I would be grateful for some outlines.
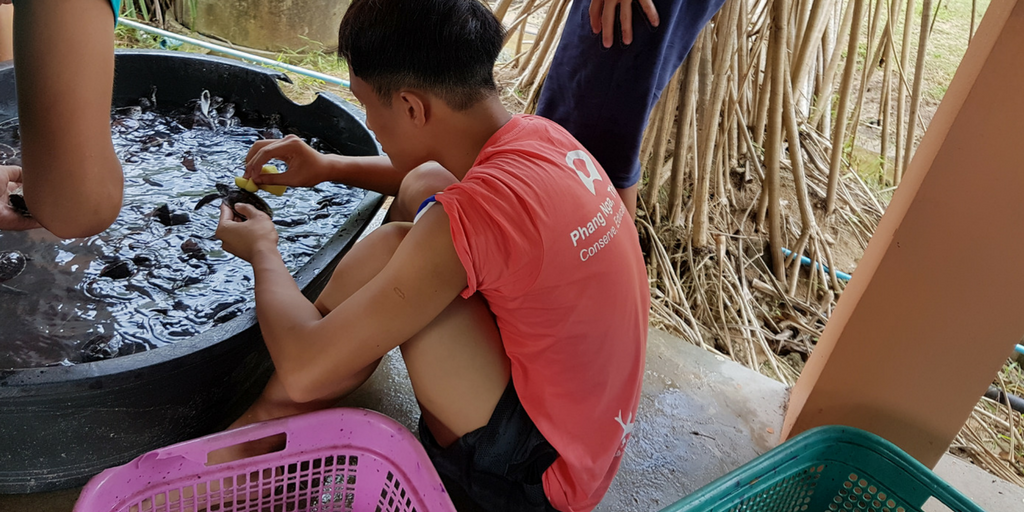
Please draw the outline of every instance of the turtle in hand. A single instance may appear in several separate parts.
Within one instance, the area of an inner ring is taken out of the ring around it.
[[[246,220],[246,217],[238,212],[235,208],[236,203],[246,203],[265,213],[272,218],[273,214],[271,209],[267,203],[252,192],[238,188],[234,188],[224,184],[218,183],[216,185],[217,192],[206,196],[201,199],[195,207],[195,211],[218,198],[222,199],[237,217]]]

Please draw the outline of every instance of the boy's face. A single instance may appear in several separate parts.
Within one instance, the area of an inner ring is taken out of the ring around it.
[[[416,150],[419,134],[414,131],[415,125],[402,105],[397,93],[390,106],[384,105],[370,85],[353,74],[350,89],[365,109],[367,127],[374,133],[375,137],[398,170],[408,170],[430,159]]]

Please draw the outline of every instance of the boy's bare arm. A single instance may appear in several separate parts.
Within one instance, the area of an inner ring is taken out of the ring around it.
[[[406,236],[387,266],[366,285],[323,317],[314,305],[304,298],[281,260],[272,223],[247,205],[240,205],[240,212],[250,218],[244,223],[232,222],[230,210],[223,209],[218,235],[224,242],[225,249],[252,263],[256,279],[257,312],[263,336],[282,381],[292,399],[300,402],[320,398],[321,390],[331,388],[332,379],[346,376],[364,368],[423,329],[449,305],[466,286],[467,275],[452,243],[447,216],[441,208],[434,208],[427,212]]]
[[[43,227],[62,237],[89,236],[105,230],[116,218],[120,210],[123,193],[123,174],[110,138],[110,111],[114,70],[113,40],[114,18],[110,3],[105,0],[31,0],[15,2],[15,59],[21,133],[24,193],[28,208]]]
[[[395,169],[388,156],[360,157],[322,154],[311,148],[295,135],[289,135],[281,139],[265,140],[257,141],[250,149],[246,159],[245,177],[253,179],[255,183],[262,185],[311,186],[327,181],[336,182],[393,196],[397,194],[406,172]],[[287,172],[279,174],[261,174],[261,167],[272,159],[279,159],[287,164]]]

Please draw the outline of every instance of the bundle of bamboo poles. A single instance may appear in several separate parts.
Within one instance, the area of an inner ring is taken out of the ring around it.
[[[644,169],[637,223],[646,253],[652,292],[652,324],[788,384],[794,383],[845,286],[835,271],[859,258],[886,207],[886,194],[899,185],[924,127],[921,111],[925,56],[937,6],[932,0],[922,0],[920,15],[914,0],[728,0],[702,33],[651,115],[640,156]],[[492,8],[509,30],[507,50],[498,75],[507,92],[506,103],[523,111],[532,111],[552,59],[571,0],[497,0]],[[992,473],[1024,485],[1024,467],[1020,459],[1024,417],[982,401],[954,445]],[[880,129],[880,159],[886,163],[881,183],[867,184],[849,162],[862,120],[871,117]],[[877,112],[866,112],[869,84],[879,91]],[[1010,457],[993,453],[996,441],[1011,439]],[[802,268],[800,258],[784,256],[784,248],[820,264]],[[968,40],[977,21],[972,13]]]
[[[646,241],[657,318],[679,334],[760,370],[766,364],[776,378],[790,382],[800,370],[782,362],[780,346],[799,349],[803,359],[823,326],[835,297],[843,291],[832,249],[839,238],[852,235],[863,249],[885,206],[844,161],[842,152],[848,124],[856,125],[863,99],[864,85],[852,100],[855,77],[865,84],[875,66],[865,66],[863,60],[843,58],[842,49],[856,56],[866,0],[851,0],[847,5],[831,0],[728,0],[699,38],[652,113],[641,154],[646,173],[640,195],[643,212],[638,224]],[[505,62],[507,83],[524,110],[532,110],[554,51],[571,0],[502,0],[493,8],[509,27],[510,58]],[[868,25],[888,24],[878,37],[869,29],[868,55],[876,48],[891,49],[894,31],[881,8],[873,10]],[[822,263],[815,272],[801,271],[801,259],[782,256],[784,248]],[[779,303],[768,309],[755,295],[769,295]],[[840,68],[838,103],[832,115],[834,85]],[[905,66],[888,66],[889,76],[896,70],[902,84]],[[530,34],[535,36],[527,47],[522,43]],[[800,329],[788,330],[795,320]],[[905,133],[897,133],[897,147]]]
[[[956,454],[961,452],[987,471],[1024,488],[1024,415],[1012,408],[1008,398],[1003,402],[997,402],[983,397],[972,412],[970,417],[949,449]],[[1007,395],[1011,394],[1020,396],[1024,389],[1020,379],[1023,376],[1019,366],[1011,363],[997,377],[995,385]],[[1017,377],[1012,382],[1009,377]]]

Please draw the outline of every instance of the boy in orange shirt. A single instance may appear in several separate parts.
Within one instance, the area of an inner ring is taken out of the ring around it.
[[[281,260],[275,228],[266,216],[243,204],[236,208],[250,220],[241,222],[224,206],[218,231],[225,249],[253,264],[258,319],[277,371],[261,397],[234,426],[326,407],[364,382],[386,352],[399,345],[422,412],[419,434],[438,470],[462,486],[485,510],[592,510],[600,501],[616,472],[635,420],[644,366],[649,290],[635,226],[606,174],[581,145],[556,124],[536,116],[511,116],[500,103],[491,72],[505,35],[499,21],[477,0],[358,0],[353,2],[340,28],[340,52],[350,65],[353,94],[365,105],[367,120],[388,157],[346,157],[319,154],[294,137],[258,143],[251,151],[246,174],[258,183],[309,186],[329,179],[398,196],[392,222],[373,232],[343,258],[321,296],[312,304],[303,297]],[[287,162],[287,173],[261,176],[258,169],[273,157]]]

